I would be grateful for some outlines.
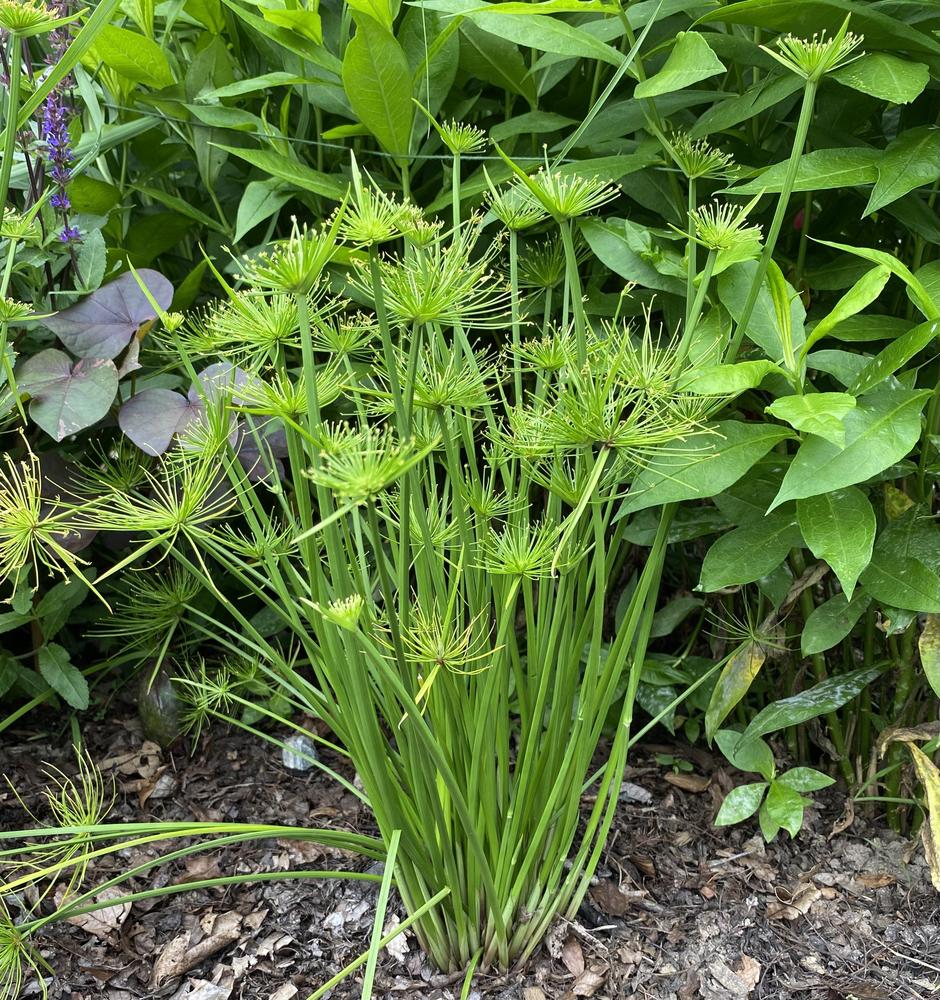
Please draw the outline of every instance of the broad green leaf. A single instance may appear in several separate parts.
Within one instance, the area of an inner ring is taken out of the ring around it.
[[[679,295],[684,295],[684,282],[678,277],[662,274],[647,260],[631,247],[624,224],[588,218],[580,221],[579,227],[591,249],[601,262],[613,272],[643,288],[651,288]]]
[[[463,15],[488,33],[523,46],[563,56],[597,60],[619,67],[624,58],[622,54],[586,30],[550,16],[536,13],[500,13],[494,5],[476,0],[423,0],[423,6],[427,9],[455,15]],[[534,11],[536,5],[526,5]]]
[[[918,648],[922,667],[927,680],[936,695],[940,699],[940,614],[928,614],[926,618],[918,642]]]
[[[724,799],[713,824],[718,827],[735,824],[746,820],[756,812],[760,805],[767,787],[767,781],[734,787]]]
[[[689,614],[703,607],[705,602],[698,598],[690,597],[678,597],[655,613],[650,632],[651,638],[669,636]]]
[[[889,268],[893,274],[899,277],[907,284],[912,300],[927,319],[940,319],[940,302],[935,301],[924,286],[915,276],[906,265],[887,252],[869,248],[863,248],[819,239],[821,244],[835,248]]]
[[[829,334],[843,322],[861,311],[877,299],[890,277],[891,272],[889,268],[883,265],[879,265],[865,273],[839,300],[832,309],[813,329],[808,335],[801,352],[804,357],[811,347],[821,339]]]
[[[780,336],[774,304],[768,282],[765,278],[752,312],[746,331],[747,337],[761,348],[770,360],[779,363],[784,359],[785,351]],[[721,302],[736,321],[740,321],[758,266],[757,261],[745,261],[730,268],[718,278],[718,295]],[[787,296],[790,302],[790,318],[793,351],[800,350],[805,340],[804,327],[806,312],[801,299],[791,285],[786,284]]]
[[[866,147],[851,147],[815,150],[801,156],[792,192],[816,191],[873,184],[877,181],[877,168],[884,152]],[[790,162],[784,160],[765,169],[751,179],[729,189],[729,194],[740,195],[781,193]]]
[[[465,20],[460,26],[460,68],[469,75],[484,82],[490,83],[509,93],[521,95],[533,109],[537,103],[535,83],[516,45],[504,39],[493,36],[471,21]]]
[[[876,530],[876,518],[871,503],[865,493],[856,487],[850,486],[798,501],[797,508],[800,527],[806,544],[817,558],[825,560],[832,568],[839,580],[847,598],[851,599],[859,576],[871,560]]]
[[[34,355],[19,366],[16,375],[18,388],[32,397],[29,409],[30,417],[55,440],[59,441],[94,424],[105,416],[114,400],[118,385],[118,373],[113,361],[106,359],[81,359],[73,363],[64,352],[51,348]]]
[[[923,613],[940,613],[940,577],[936,572],[914,556],[902,555],[879,548],[874,553],[870,563],[860,577],[866,591],[881,603],[897,608]]]
[[[275,25],[296,33],[316,44],[320,44],[323,38],[321,17],[316,10],[302,7],[292,9],[274,8],[262,6],[260,9],[264,20]]]
[[[385,28],[388,32],[392,32],[394,20],[398,7],[397,3],[394,8],[388,0],[347,0],[347,4],[350,9],[367,16]]]
[[[164,49],[154,41],[137,32],[114,25],[104,25],[98,34],[92,46],[82,62],[92,70],[100,63],[127,80],[157,88],[171,87],[176,81]]]
[[[895,104],[909,104],[922,93],[929,81],[929,69],[925,64],[906,60],[887,52],[875,52],[864,55],[827,75],[845,86]]]
[[[866,343],[894,339],[911,329],[913,325],[911,321],[901,317],[867,313],[862,313],[851,317],[839,323],[830,335],[841,341],[851,343]]]
[[[722,535],[709,549],[702,564],[700,588],[711,593],[725,587],[753,582],[767,575],[782,562],[793,547],[800,545],[802,541],[794,510],[776,510],[760,521],[750,522]]]
[[[940,337],[940,319],[923,323],[903,334],[886,347],[866,365],[856,378],[849,390],[854,395],[864,394],[874,388],[905,365],[912,358]]]
[[[766,412],[788,423],[798,430],[824,438],[841,448],[845,442],[845,430],[844,417],[856,407],[856,398],[848,393],[832,392],[823,392],[804,395],[793,395],[779,398],[765,408]]]
[[[933,183],[940,177],[940,130],[933,125],[902,131],[887,147],[877,165],[877,179],[863,214],[867,216],[899,199],[916,188]]]
[[[805,806],[807,802],[799,793],[791,787],[777,780],[771,783],[764,807],[768,816],[774,824],[786,830],[794,837],[799,833],[802,826]]]
[[[795,767],[779,776],[775,781],[798,792],[813,792],[830,786],[835,783],[835,779],[813,768],[805,767]]]
[[[919,778],[923,786],[927,803],[927,820],[921,828],[921,834],[931,874],[932,885],[940,893],[940,770],[929,756],[912,743],[907,743]]]
[[[719,73],[725,72],[726,68],[710,47],[705,37],[698,32],[678,32],[675,44],[661,70],[650,78],[637,84],[633,95],[638,99],[645,99],[681,90]]]
[[[715,741],[728,761],[735,767],[741,771],[758,773],[770,781],[776,772],[773,753],[769,745],[762,739],[758,738],[742,743],[740,731],[725,729],[715,733]]]
[[[740,744],[790,726],[800,725],[808,720],[837,710],[858,696],[865,687],[880,674],[881,667],[866,667],[857,670],[831,677],[809,689],[771,703],[757,714],[739,739]]]
[[[850,25],[852,31],[864,37],[865,50],[870,51],[877,49],[906,50],[940,56],[940,44],[928,34],[906,24],[900,17],[878,11],[874,5],[859,3],[854,0],[741,0],[738,2],[722,6],[701,16],[697,23],[724,22],[730,24],[746,24],[807,38],[824,30],[831,36],[839,30],[847,16],[851,16]]]
[[[856,407],[848,412],[843,419],[846,433],[844,448],[817,436],[804,440],[786,473],[782,486],[771,507],[776,507],[788,500],[814,496],[833,490],[863,482],[905,458],[919,442],[921,429],[921,410],[931,394],[930,390],[891,389],[874,392],[858,399]]]
[[[618,517],[656,505],[682,500],[709,497],[721,492],[737,481],[749,468],[789,434],[785,429],[764,424],[747,424],[736,421],[722,421],[708,430],[692,435],[653,459],[635,479]]]
[[[313,64],[325,70],[331,75],[339,75],[341,68],[341,62],[323,46],[317,44],[302,34],[272,23],[248,11],[235,0],[222,0],[225,4],[239,19],[262,35]]]
[[[361,13],[356,19],[356,33],[347,46],[343,60],[342,77],[345,90],[353,111],[384,148],[401,162],[408,161],[414,111],[411,74],[405,53],[390,31],[368,16]]]
[[[490,137],[496,142],[502,142],[517,135],[540,134],[549,133],[566,129],[577,124],[575,120],[562,115],[551,112],[536,111],[523,113],[493,127],[490,131]]]
[[[88,684],[81,672],[71,663],[67,650],[55,643],[48,643],[40,648],[37,657],[39,671],[45,681],[72,707],[79,710],[87,709],[89,702]]]
[[[292,189],[279,180],[273,179],[251,181],[245,188],[237,209],[236,221],[235,242],[240,241],[249,231],[275,214],[292,196]]]
[[[53,638],[67,622],[72,611],[82,603],[89,591],[86,581],[76,576],[55,585],[44,595],[35,608],[35,615],[40,620],[42,634],[47,642]]]
[[[882,530],[876,543],[876,548],[886,556],[897,555],[912,556],[940,574],[940,530],[926,508],[922,506],[908,506],[903,513],[892,512],[894,517]]]
[[[203,101],[220,100],[266,90],[273,87],[282,86],[290,86],[315,82],[291,73],[280,71],[276,71],[245,79],[199,94],[196,100]]]
[[[334,176],[316,170],[290,157],[272,150],[250,149],[218,144],[218,148],[246,161],[271,176],[287,182],[299,190],[307,191],[337,202],[342,200],[346,192],[346,187]]]
[[[705,726],[706,736],[709,741],[713,738],[722,722],[746,694],[766,659],[766,654],[760,643],[748,641],[737,648],[728,659],[719,676],[711,696],[705,715]]]
[[[782,369],[773,363],[765,360],[740,362],[728,365],[720,365],[693,369],[681,379],[679,388],[688,392],[710,395],[735,395],[758,386],[769,373],[783,374]]]
[[[769,76],[757,87],[747,89],[743,94],[717,101],[700,115],[689,131],[691,138],[701,138],[717,132],[726,130],[745,121],[749,121],[800,91],[802,87],[802,80],[792,73],[777,77]]]
[[[804,657],[830,649],[848,636],[871,604],[872,597],[860,589],[849,602],[844,593],[838,593],[813,610],[805,622],[801,637],[801,652]]]
[[[837,349],[813,351],[809,353],[805,360],[807,368],[828,373],[841,383],[847,387],[852,384],[871,359],[861,354]]]
[[[760,461],[744,476],[733,485],[712,498],[713,503],[730,523],[740,525],[756,520],[763,520],[767,510],[780,487],[788,462],[786,457],[772,452]]]

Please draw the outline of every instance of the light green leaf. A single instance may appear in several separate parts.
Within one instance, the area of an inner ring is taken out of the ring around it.
[[[877,167],[883,155],[882,151],[864,147],[851,147],[814,150],[801,156],[792,192],[818,191],[871,184],[876,182],[878,174]],[[740,195],[781,192],[790,162],[786,160],[770,166],[751,179],[729,189],[729,194]]]
[[[348,7],[357,12],[367,16],[385,28],[388,32],[392,32],[395,14],[398,6],[393,10],[389,0],[347,0]]]
[[[815,343],[833,331],[838,325],[861,311],[877,299],[890,277],[891,272],[889,268],[883,265],[879,265],[864,274],[839,300],[830,312],[816,325],[808,336],[801,352],[803,357]]]
[[[760,782],[736,787],[725,797],[714,821],[715,826],[725,826],[735,824],[746,820],[756,812],[760,805],[767,787],[767,782]]]
[[[927,319],[940,319],[940,302],[935,301],[921,282],[902,262],[887,252],[869,248],[862,248],[834,242],[819,240],[821,244],[839,249],[877,264],[882,264],[907,284],[912,300]]]
[[[790,726],[800,725],[808,720],[837,710],[859,695],[866,686],[879,675],[881,667],[866,667],[857,670],[831,677],[809,689],[771,703],[756,715],[740,738],[740,744]]]
[[[316,10],[303,7],[293,9],[273,8],[262,6],[260,9],[264,20],[275,25],[296,33],[318,45],[322,42],[322,24],[320,16]]]
[[[728,761],[736,768],[742,771],[758,773],[770,781],[775,773],[775,765],[773,753],[767,742],[759,738],[742,743],[740,731],[725,729],[716,733],[715,741]]]
[[[764,807],[768,816],[773,823],[789,832],[793,838],[799,833],[802,826],[806,800],[795,790],[778,780],[771,783]]]
[[[696,32],[679,32],[674,46],[661,70],[653,76],[638,84],[633,92],[636,99],[645,99],[681,90],[719,73],[725,72],[726,68],[710,47],[704,36]]]
[[[940,613],[940,576],[916,557],[877,549],[869,565],[860,578],[867,592],[877,600],[892,607],[924,613]]]
[[[314,169],[286,155],[270,150],[251,149],[220,145],[219,148],[257,167],[274,178],[278,178],[291,184],[299,190],[307,191],[337,202],[342,200],[346,192],[346,187],[333,176]]]
[[[835,779],[815,769],[807,767],[795,767],[779,776],[776,781],[798,792],[813,792],[830,786],[835,783]]]
[[[490,4],[476,0],[423,0],[424,8],[454,15],[463,15],[488,33],[526,47],[565,56],[597,60],[619,67],[625,58],[622,54],[586,30],[550,16],[535,13],[536,5],[528,5],[532,13],[501,13]]]
[[[720,725],[746,694],[761,668],[766,658],[765,650],[758,642],[748,641],[739,646],[728,659],[720,674],[712,693],[705,715],[705,727],[707,740],[711,740],[715,735]]]
[[[88,684],[81,672],[71,663],[68,652],[58,644],[48,643],[40,648],[37,658],[40,673],[46,682],[72,707],[79,710],[87,709],[89,702]]]
[[[709,497],[726,489],[734,483],[755,463],[789,434],[785,429],[764,424],[747,424],[736,421],[722,421],[706,431],[692,435],[653,459],[635,479],[618,517],[656,505],[681,500]]]
[[[863,482],[906,457],[919,442],[921,429],[920,412],[931,394],[931,390],[913,390],[893,389],[874,392],[860,398],[854,408],[844,418],[846,436],[844,449],[822,438],[814,436],[803,442],[786,473],[782,486],[771,507],[776,507],[788,500],[819,495],[828,491]]]
[[[827,75],[845,86],[895,104],[909,104],[922,93],[929,81],[929,70],[926,65],[906,60],[887,52],[874,52],[865,55]]]
[[[922,667],[927,680],[937,697],[940,698],[940,614],[928,614],[926,618],[918,642],[918,648]]]
[[[781,368],[770,361],[758,360],[693,369],[680,380],[679,388],[688,392],[710,395],[735,395],[758,386],[769,373],[784,374]]]
[[[661,274],[651,263],[632,248],[624,224],[588,218],[579,222],[579,227],[592,251],[604,265],[617,274],[641,287],[655,289],[679,295],[684,294],[684,283],[678,277]]]
[[[156,88],[172,86],[176,81],[165,52],[156,42],[135,31],[113,25],[106,25],[101,28],[91,48],[81,61],[91,69],[95,69],[99,63],[128,80]]]
[[[877,179],[863,214],[867,216],[899,199],[916,188],[932,183],[940,177],[940,128],[924,126],[902,132],[887,147],[877,165]]]
[[[860,574],[871,561],[876,529],[876,518],[871,503],[865,493],[856,487],[850,486],[813,497],[799,500],[797,506],[800,527],[806,544],[817,558],[825,560],[837,575],[847,598],[851,599]]]
[[[345,90],[353,111],[384,148],[401,162],[407,161],[414,113],[411,73],[404,51],[391,33],[372,18],[362,14],[356,18],[357,27],[356,34],[347,46],[343,60],[342,77]]]
[[[864,367],[850,387],[850,392],[857,395],[868,392],[902,367],[912,358],[936,340],[940,334],[940,319],[923,323],[903,334],[887,346]]]
[[[773,299],[768,282],[765,277],[747,326],[746,336],[761,348],[771,361],[780,362],[785,358],[784,346],[781,340]],[[752,283],[756,275],[758,265],[757,261],[747,261],[735,265],[721,275],[718,280],[718,294],[721,302],[731,314],[736,322],[740,322]],[[790,305],[790,320],[793,351],[800,350],[805,340],[804,327],[806,312],[801,299],[792,286],[788,282],[785,286]]]
[[[700,588],[710,593],[725,587],[753,582],[769,574],[782,562],[793,547],[801,545],[802,541],[794,510],[776,510],[760,521],[749,522],[721,536],[709,549],[702,564]]]
[[[856,398],[848,393],[832,392],[823,392],[804,395],[793,395],[779,398],[765,408],[766,412],[788,423],[798,430],[825,438],[840,448],[845,445],[845,432],[844,417],[856,407]]]

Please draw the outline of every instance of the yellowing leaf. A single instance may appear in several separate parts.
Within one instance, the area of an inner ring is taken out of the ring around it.
[[[921,830],[925,851],[931,873],[931,880],[936,890],[940,893],[940,771],[930,758],[914,744],[908,742],[908,748],[910,752],[919,778],[923,785],[927,802],[928,817]]]
[[[927,614],[919,640],[918,646],[922,666],[928,682],[935,693],[940,697],[940,614]]]

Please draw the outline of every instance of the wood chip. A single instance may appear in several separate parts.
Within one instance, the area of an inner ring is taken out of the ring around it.
[[[709,786],[710,782],[710,778],[700,775],[688,773],[681,773],[667,772],[664,779],[670,784],[682,790],[695,793],[703,793]]]

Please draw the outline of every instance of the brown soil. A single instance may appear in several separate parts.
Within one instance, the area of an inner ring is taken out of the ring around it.
[[[732,780],[716,759],[698,749],[687,752],[696,774],[679,776],[655,764],[648,747],[637,754],[596,884],[575,923],[558,925],[522,977],[477,976],[470,995],[473,1000],[573,1000],[578,997],[666,1000],[790,1000],[923,1000],[940,997],[940,896],[932,889],[920,846],[892,834],[877,819],[845,818],[844,794],[824,793],[799,837],[764,845],[752,824],[719,831],[710,822]],[[42,952],[58,975],[48,984],[52,1000],[167,998],[174,1000],[303,1000],[367,947],[376,891],[374,884],[294,880],[181,893],[51,927],[42,939]],[[370,829],[370,818],[356,800],[316,771],[300,774],[284,769],[277,751],[240,732],[214,729],[191,757],[183,749],[165,753],[143,739],[137,720],[88,726],[84,732],[91,754],[117,782],[116,820],[228,820]],[[134,883],[136,891],[225,874],[312,868],[365,868],[360,860],[283,840],[203,854],[157,869]],[[434,973],[410,936],[399,939],[380,963],[374,998],[457,1000],[461,982]],[[0,763],[28,805],[42,819],[40,762],[72,769],[67,740],[19,743],[7,732]],[[17,829],[27,822],[10,790],[0,788],[0,828]],[[128,853],[91,872],[98,881],[147,858],[147,848]],[[332,993],[333,1000],[360,997],[355,977]],[[23,995],[39,996],[39,983],[31,983]],[[403,915],[393,898],[390,922]]]

